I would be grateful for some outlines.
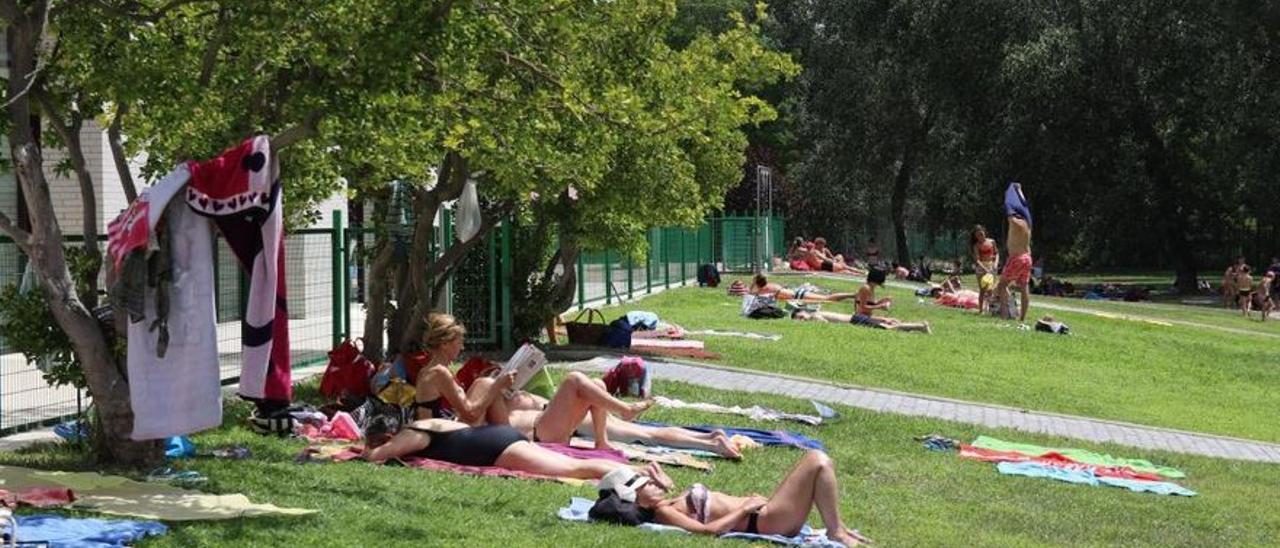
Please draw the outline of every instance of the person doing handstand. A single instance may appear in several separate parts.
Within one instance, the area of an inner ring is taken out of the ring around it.
[[[1008,287],[1012,284],[1018,285],[1021,293],[1019,321],[1024,323],[1029,305],[1029,283],[1033,261],[1031,253],[1031,244],[1032,221],[1031,214],[1019,183],[1013,181],[1006,191],[1004,206],[1008,225],[1008,232],[1006,245],[1009,257],[996,288],[994,298],[999,301],[999,313],[1002,318],[1010,318]]]

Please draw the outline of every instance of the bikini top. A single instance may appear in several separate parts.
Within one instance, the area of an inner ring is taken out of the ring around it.
[[[991,240],[987,239],[979,245],[978,250],[979,257],[984,260],[988,260],[994,257],[996,251],[995,246]]]
[[[709,512],[710,492],[703,484],[695,483],[691,487],[685,496],[685,502],[688,510],[697,521],[704,524],[708,522]]]

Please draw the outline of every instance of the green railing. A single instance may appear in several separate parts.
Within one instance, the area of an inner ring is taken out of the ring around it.
[[[581,253],[577,266],[578,286],[576,303],[579,307],[630,300],[662,289],[694,283],[699,265],[716,262],[729,271],[769,267],[768,253],[781,255],[783,220],[731,215],[710,219],[698,228],[657,228],[647,231],[648,257],[637,258],[612,250]],[[296,230],[286,235],[285,248],[292,362],[295,368],[323,362],[329,349],[343,338],[364,336],[364,305],[375,233],[371,227],[347,226],[342,211],[333,211],[331,226]],[[447,287],[446,308],[468,326],[468,344],[474,348],[512,349],[511,227],[504,222],[466,255]],[[62,420],[82,412],[89,399],[80,391],[69,387],[52,388],[45,384],[38,369],[7,348],[0,336],[0,435]],[[225,242],[218,238],[213,255],[220,372],[224,383],[237,382],[240,366],[240,321],[248,293],[247,280]],[[0,284],[19,283],[26,260],[10,240],[0,237]],[[438,255],[456,243],[451,212],[444,209],[430,251]],[[409,242],[400,242],[406,255]],[[80,240],[68,235],[68,244]]]

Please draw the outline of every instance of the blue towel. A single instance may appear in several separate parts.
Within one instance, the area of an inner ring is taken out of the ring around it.
[[[1032,226],[1032,218],[1029,206],[1024,197],[1020,192],[1020,184],[1016,182],[1011,182],[1006,191],[1004,199],[1004,210],[1006,216],[1017,215],[1024,219],[1029,227]]]
[[[58,515],[42,514],[16,516],[18,527],[18,541],[22,543],[46,543],[51,546],[78,548],[92,548],[113,547],[130,545],[147,536],[164,534],[168,530],[166,526],[156,521],[110,520],[79,518],[72,518]]]
[[[790,537],[779,535],[767,535],[738,532],[726,533],[718,537],[724,539],[735,538],[755,542],[769,542],[784,545],[824,548],[843,548],[843,545],[830,540],[825,537],[825,529],[813,529],[806,524],[797,535]],[[562,520],[581,522],[590,522],[589,511],[595,501],[573,496],[568,507],[559,508],[557,515]],[[636,527],[654,532],[669,533],[690,534],[689,532],[678,527],[653,523],[645,523]]]
[[[1197,496],[1196,492],[1174,483],[1168,482],[1124,479],[1096,475],[1090,470],[1065,468],[1033,462],[999,462],[996,467],[1001,474],[1053,479],[1070,483],[1092,485],[1107,485],[1125,488],[1135,492],[1147,492],[1163,495]]]
[[[627,321],[632,325],[633,329],[640,330],[656,330],[659,322],[659,318],[657,314],[646,311],[631,311],[626,314]]]
[[[824,445],[818,440],[793,432],[781,430],[766,430],[710,425],[698,425],[690,426],[676,425],[686,429],[701,432],[711,432],[717,430],[723,430],[728,436],[743,435],[763,445],[770,446],[787,446],[802,449],[813,449],[826,451]],[[655,422],[641,422],[640,424],[662,427],[673,425]]]

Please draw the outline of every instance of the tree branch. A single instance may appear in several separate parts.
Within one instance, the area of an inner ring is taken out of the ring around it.
[[[29,256],[31,252],[32,237],[31,234],[13,224],[9,218],[4,213],[0,212],[0,231],[9,236],[23,253]]]
[[[223,28],[226,22],[227,16],[227,11],[221,8],[218,12],[218,22],[213,30],[214,34],[207,44],[201,60],[201,69],[197,81],[199,86],[203,88],[208,86],[211,80],[214,68],[216,64],[218,51],[225,41],[227,34]]]
[[[464,242],[450,246],[448,250],[432,263],[426,272],[428,279],[433,281],[432,301],[437,301],[448,280],[461,264],[464,256],[469,252],[490,233],[494,227],[514,209],[514,202],[506,201],[488,211],[482,213],[482,220],[480,228],[473,237]]]
[[[137,195],[136,187],[123,145],[122,138],[122,120],[128,113],[130,107],[128,102],[121,102],[116,104],[116,112],[108,128],[108,139],[113,158],[127,201],[131,203],[136,199]]]
[[[286,148],[303,140],[310,138],[318,133],[318,126],[319,122],[323,116],[320,111],[311,111],[304,118],[302,122],[291,127],[287,128],[274,136],[270,139],[271,151],[277,151]]]

